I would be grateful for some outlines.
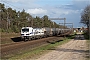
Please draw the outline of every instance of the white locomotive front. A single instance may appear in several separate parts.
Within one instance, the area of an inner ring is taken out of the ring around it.
[[[21,38],[24,39],[28,39],[32,38],[33,34],[34,36],[33,29],[32,27],[23,27],[21,30]]]
[[[27,40],[36,39],[44,37],[44,30],[40,28],[36,28],[28,27],[23,27],[21,30],[21,39],[25,41]]]

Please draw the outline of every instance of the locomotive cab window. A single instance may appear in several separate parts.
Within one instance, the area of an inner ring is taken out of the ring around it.
[[[29,29],[25,28],[26,29],[22,29],[22,32],[29,32]]]

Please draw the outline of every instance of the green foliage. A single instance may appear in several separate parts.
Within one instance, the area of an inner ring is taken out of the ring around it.
[[[84,35],[85,39],[89,40],[89,31],[85,31],[87,32],[84,32]]]
[[[7,32],[3,29],[0,29],[0,32]]]
[[[19,33],[19,30],[17,26],[13,26],[13,30],[15,33]]]

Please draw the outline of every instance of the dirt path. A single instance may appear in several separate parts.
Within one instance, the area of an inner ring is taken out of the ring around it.
[[[37,58],[38,59],[32,59],[35,60],[85,60],[85,56],[86,46],[86,40],[71,40],[71,41],[63,45],[59,46],[55,49],[52,49],[51,52],[48,53],[42,56]]]

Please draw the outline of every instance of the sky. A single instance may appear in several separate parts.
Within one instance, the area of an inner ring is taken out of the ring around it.
[[[5,7],[10,7],[16,10],[17,11],[23,11],[21,10],[25,9],[25,11],[34,17],[36,16],[43,17],[45,15],[46,15],[50,18],[66,18],[66,23],[73,23],[73,25],[76,29],[76,27],[80,27],[84,26],[84,25],[80,23],[81,15],[82,12],[87,5],[90,5],[90,0],[1,0],[0,2],[5,4]],[[60,23],[64,22],[62,21],[64,20],[54,20],[57,24]],[[70,26],[69,24],[68,26]]]

